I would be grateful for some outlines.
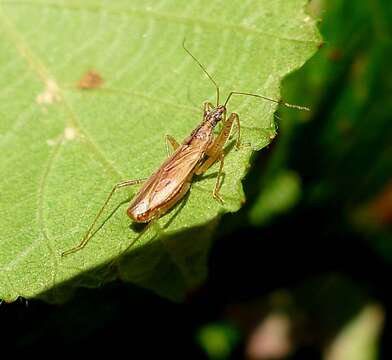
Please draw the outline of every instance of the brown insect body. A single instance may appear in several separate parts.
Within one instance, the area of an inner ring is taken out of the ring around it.
[[[203,121],[191,134],[144,184],[132,201],[127,211],[128,216],[136,222],[148,222],[161,216],[176,204],[187,192],[197,168],[202,164],[205,159],[205,154],[213,142],[213,128],[222,120],[227,109],[222,105],[210,110],[205,110],[203,117]]]

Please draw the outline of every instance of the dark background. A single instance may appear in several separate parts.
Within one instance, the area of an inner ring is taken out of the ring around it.
[[[355,347],[363,346],[371,355],[368,359],[391,359],[391,320],[392,196],[392,8],[390,0],[337,1],[311,1],[308,11],[321,20],[319,26],[326,44],[301,70],[284,80],[283,97],[292,103],[309,105],[313,111],[306,113],[285,109],[278,111],[279,135],[271,146],[257,154],[244,185],[248,201],[239,213],[225,216],[219,227],[209,261],[209,275],[205,284],[192,292],[184,303],[172,303],[145,290],[115,282],[96,290],[82,289],[66,304],[56,306],[33,300],[0,305],[0,342],[3,350],[7,348],[41,352],[45,349],[56,349],[56,354],[96,354],[107,348],[112,354],[123,349],[127,357],[142,358],[154,357],[211,359],[264,358],[261,354],[249,356],[250,340],[257,327],[275,314],[281,314],[290,323],[287,338],[290,348],[284,352],[284,340],[277,341],[283,359],[325,359],[325,351],[338,337],[368,307],[376,307],[376,316],[357,326],[366,336],[354,336],[348,340]],[[268,191],[285,189],[286,180],[290,190],[284,191],[279,206],[266,200]],[[281,339],[273,330],[263,332],[259,341],[264,341],[267,335]],[[374,338],[374,350],[364,339]],[[365,334],[374,325],[376,332]]]

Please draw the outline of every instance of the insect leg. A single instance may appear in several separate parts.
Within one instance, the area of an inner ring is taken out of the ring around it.
[[[236,121],[237,133],[237,138],[235,146],[237,150],[239,150],[241,145],[241,138],[240,123],[239,118],[237,114],[233,113],[232,115],[236,115],[234,117],[235,123]]]
[[[115,192],[117,190],[121,188],[134,185],[139,184],[145,181],[147,179],[137,179],[133,180],[127,180],[116,184],[111,191],[108,196],[103,205],[97,214],[89,228],[79,244],[76,246],[62,253],[61,256],[65,256],[78,251],[85,247],[88,242],[91,238],[90,234],[100,216]]]
[[[209,169],[219,158],[220,162],[220,166],[217,178],[215,187],[213,193],[214,198],[222,202],[223,202],[219,194],[220,189],[222,184],[221,180],[224,161],[224,157],[223,148],[226,142],[230,135],[233,124],[235,122],[239,130],[239,118],[236,113],[232,113],[229,118],[225,121],[222,129],[210,147],[206,152],[208,157],[204,163],[203,163],[196,169],[195,174],[199,175],[203,173]],[[237,138],[236,147],[239,147],[240,138],[239,135],[240,133],[238,129],[238,134]]]
[[[206,152],[208,156],[207,160],[198,167],[195,172],[196,175],[200,175],[209,169],[220,156],[223,151],[223,148],[230,134],[234,121],[239,124],[238,114],[232,113],[225,123],[223,128],[210,147]],[[239,141],[239,136],[237,139],[237,144]]]
[[[175,138],[170,135],[165,135],[166,149],[168,156],[170,156],[172,152],[170,151],[169,146],[171,146],[174,152],[180,145],[175,139]]]
[[[222,184],[222,178],[224,161],[224,157],[223,150],[220,154],[219,158],[220,162],[220,165],[216,181],[215,186],[213,192],[213,197],[217,200],[223,204],[225,202],[219,194],[220,189]]]

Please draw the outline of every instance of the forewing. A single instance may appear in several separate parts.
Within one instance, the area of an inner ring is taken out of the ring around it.
[[[201,156],[200,149],[193,147],[188,147],[186,150],[180,151],[169,161],[162,166],[160,174],[160,178],[157,182],[151,197],[150,207],[153,208],[165,203],[173,196],[177,193],[184,183],[188,180],[189,176],[193,171]]]
[[[158,207],[166,203],[171,197],[177,193],[189,176],[197,164],[201,157],[202,153],[199,147],[185,145],[181,145],[174,154],[165,161],[155,174],[154,173],[141,189],[137,197],[133,200],[133,206],[142,201],[146,210]]]

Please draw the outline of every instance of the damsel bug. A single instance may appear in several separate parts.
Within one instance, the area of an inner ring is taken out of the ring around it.
[[[310,110],[305,107],[286,103],[260,95],[234,91],[230,92],[222,106],[219,102],[220,96],[219,86],[205,68],[185,46],[185,39],[183,45],[184,50],[189,54],[213,83],[216,90],[216,107],[207,101],[204,105],[203,120],[184,141],[180,145],[172,136],[166,136],[166,140],[172,147],[174,151],[172,155],[167,158],[155,173],[151,175],[148,179],[126,180],[115,185],[87,231],[79,245],[62,253],[63,256],[80,250],[84,247],[94,234],[90,235],[97,221],[113,195],[120,188],[143,183],[143,185],[131,202],[127,210],[127,214],[133,221],[141,223],[152,223],[158,219],[182,199],[189,189],[194,175],[200,175],[207,171],[216,161],[220,162],[218,173],[213,193],[213,197],[223,204],[223,200],[219,194],[222,183],[222,174],[224,162],[224,147],[230,135],[234,122],[238,129],[237,133],[236,148],[240,147],[240,127],[239,116],[234,112],[226,119],[226,106],[233,95],[251,96],[274,102],[285,106],[302,110]],[[222,122],[222,129],[215,138],[213,131],[218,122]]]

